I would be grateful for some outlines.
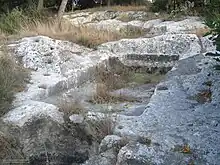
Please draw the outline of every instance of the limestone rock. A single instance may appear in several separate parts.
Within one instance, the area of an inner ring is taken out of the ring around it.
[[[153,26],[150,32],[151,33],[155,35],[162,35],[168,33],[175,34],[188,33],[192,33],[196,31],[198,29],[204,29],[208,27],[206,25],[202,23],[201,19],[197,17],[190,17],[181,21],[166,21],[159,24],[155,24],[155,26]]]
[[[219,73],[212,67],[217,64],[212,58],[208,58],[201,55],[195,56],[180,60],[177,64],[167,75],[166,81],[161,82],[158,86],[166,86],[167,90],[159,90],[157,88],[143,114],[137,117],[130,117],[120,116],[119,122],[115,130],[115,134],[122,136],[128,136],[132,137],[145,135],[150,137],[151,141],[159,146],[160,150],[159,151],[155,151],[157,147],[152,145],[153,149],[157,154],[152,155],[157,155],[164,154],[164,156],[157,159],[152,160],[151,164],[186,164],[192,162],[200,164],[216,164],[219,160],[218,156],[219,146],[215,144],[220,143],[218,136],[219,136],[219,125],[213,122],[213,116],[216,120],[220,117],[218,112],[219,108],[219,101],[220,97],[219,90]],[[124,153],[129,153],[132,151],[130,155],[137,153],[139,149],[123,149]],[[184,154],[183,149],[186,144],[188,145],[190,154]],[[145,159],[149,153],[145,153],[138,164],[145,163]],[[198,101],[203,97],[210,97],[211,101],[206,101],[202,102]],[[210,86],[204,84],[209,81],[216,82]],[[208,95],[203,93],[212,91]],[[161,160],[161,162],[157,163],[157,160]],[[146,151],[149,149],[143,149]]]
[[[120,137],[115,135],[109,135],[105,137],[101,142],[99,148],[99,153],[105,152],[106,151],[110,149],[113,149],[117,151],[120,147],[121,148],[124,142],[123,143],[123,138]]]
[[[29,123],[33,122],[31,121],[37,118],[39,119],[43,117],[47,117],[56,122],[61,124],[64,123],[63,117],[63,113],[59,112],[57,107],[53,105],[41,102],[33,101],[27,101],[26,104],[25,104],[14,109],[4,116],[4,121],[9,123],[12,124],[16,125],[20,127],[24,126],[24,124]]]
[[[157,164],[163,164],[163,159],[160,158],[164,156],[164,153],[160,151],[157,151],[160,149],[155,150],[155,148],[149,147],[145,145],[139,144],[141,143],[132,142],[126,145],[127,146],[122,147],[118,154],[117,161],[116,165],[136,165]]]

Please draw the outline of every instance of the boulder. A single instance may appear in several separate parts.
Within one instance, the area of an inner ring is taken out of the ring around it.
[[[163,35],[150,38],[126,39],[124,39],[117,41],[102,44],[97,48],[100,50],[108,50],[117,55],[121,63],[126,66],[135,67],[145,66],[149,68],[171,68],[178,60],[190,57],[205,51],[209,48],[208,44],[203,46],[200,39],[194,34],[166,34],[168,35]],[[205,41],[211,45],[211,42],[204,38]]]
[[[150,33],[155,35],[172,34],[178,34],[185,33],[183,34],[190,33],[195,33],[196,30],[203,29],[208,29],[208,27],[202,22],[201,18],[195,17],[190,17],[180,21],[165,21],[161,23],[157,24],[154,25],[150,31]]]

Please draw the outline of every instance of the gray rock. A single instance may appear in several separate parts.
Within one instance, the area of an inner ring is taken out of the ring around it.
[[[177,65],[169,72],[165,81],[160,83],[159,86],[163,85],[167,87],[167,90],[159,90],[156,88],[155,92],[151,98],[149,103],[143,114],[138,117],[130,117],[120,116],[119,122],[115,130],[115,134],[122,136],[128,136],[132,137],[139,136],[147,136],[151,138],[152,143],[159,144],[156,146],[152,145],[155,155],[163,154],[164,156],[157,159],[151,159],[152,164],[186,164],[192,161],[196,164],[218,164],[219,146],[220,141],[218,137],[220,135],[218,122],[220,117],[218,112],[219,108],[219,102],[216,101],[220,99],[219,88],[219,72],[216,72],[213,68],[216,62],[212,59],[200,55],[184,59],[179,61]],[[189,145],[191,154],[184,154],[181,149],[176,152],[176,146],[181,146],[182,149],[185,143]],[[211,101],[199,102],[198,97],[211,97]],[[133,149],[124,149],[124,153],[137,153],[137,150]],[[146,152],[138,164],[142,164],[146,163],[146,157],[147,153]],[[211,94],[198,95],[203,91],[207,92],[211,89]],[[210,86],[203,84],[208,81],[216,82]],[[156,152],[157,146],[159,146],[160,150]],[[122,160],[127,160],[127,158],[123,158]],[[207,65],[206,61],[210,61]],[[162,160],[158,163],[157,160]]]
[[[63,114],[62,112],[59,112],[57,107],[51,104],[43,103],[44,102],[30,101],[30,100],[26,102],[23,105],[12,110],[7,114],[4,116],[3,121],[8,123],[16,125],[20,127],[24,126],[26,123],[30,123],[33,120],[37,118],[39,119],[43,117],[49,118],[56,122],[60,124],[64,123]]]
[[[99,153],[105,152],[106,151],[110,149],[113,149],[117,151],[118,150],[121,148],[125,140],[121,137],[114,135],[109,135],[105,137],[101,142],[99,148]]]
[[[197,17],[190,17],[186,19],[183,19],[185,20],[174,22],[176,21],[166,21],[159,24],[155,24],[155,26],[151,29],[150,33],[156,35],[160,35],[169,33],[173,34],[190,33],[195,33],[197,29],[204,29],[208,27],[204,24],[203,23],[201,19]]]
[[[162,164],[164,163],[162,157],[163,157],[165,153],[159,150],[152,147],[147,146],[136,142],[132,142],[126,145],[127,146],[122,147],[118,154],[117,161],[116,165],[139,165],[156,164]]]
[[[168,70],[173,67],[176,62],[180,59],[182,59],[199,54],[203,51],[206,51],[207,46],[202,46],[200,39],[196,35],[192,34],[168,34],[166,35],[158,36],[151,38],[126,39],[124,39],[119,41],[111,42],[103,44],[98,47],[98,50],[108,50],[117,55],[121,63],[126,66],[133,67],[139,67],[152,68],[150,69],[157,68],[167,68]]]
[[[2,124],[0,129],[5,132],[10,133],[12,137],[14,137],[17,144],[17,152],[21,152],[23,160],[27,160],[30,164],[34,165],[43,164],[48,161],[56,165],[65,164],[77,163],[78,164],[85,162],[89,157],[89,153],[92,147],[92,141],[91,137],[87,134],[85,129],[76,125],[66,123],[64,124],[59,124],[58,122],[54,121],[50,118],[42,117],[40,118],[35,118],[30,121],[25,123],[22,127],[17,127],[13,125],[9,125],[4,123]],[[15,159],[7,159],[7,161],[13,163]],[[20,157],[16,159],[20,159]]]
[[[157,25],[161,23],[163,21],[160,19],[154,19],[156,20],[151,20],[144,22],[143,27],[143,28],[148,29],[150,29]]]

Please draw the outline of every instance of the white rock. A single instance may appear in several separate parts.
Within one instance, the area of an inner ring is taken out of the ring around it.
[[[195,17],[190,17],[186,19],[183,19],[185,20],[174,22],[176,21],[166,21],[159,24],[155,24],[153,28],[151,29],[151,33],[153,33],[157,35],[162,34],[170,33],[174,34],[183,33],[191,33],[197,29],[201,29],[206,28],[208,27],[199,19],[201,18]]]
[[[22,126],[33,118],[42,116],[54,118],[55,121],[61,121],[60,113],[57,109],[57,107],[50,104],[44,103],[44,101],[47,97],[55,95],[65,90],[76,87],[78,85],[88,80],[93,76],[96,65],[102,61],[108,58],[107,54],[103,56],[99,51],[90,54],[91,50],[82,46],[66,41],[54,40],[50,38],[42,36],[36,37],[22,38],[19,42],[18,42],[9,46],[13,47],[15,51],[15,56],[21,57],[24,65],[27,68],[33,69],[30,76],[31,82],[30,84],[27,84],[27,89],[15,95],[15,99],[13,103],[15,109],[12,109],[5,117],[5,121],[9,122],[16,125]],[[48,64],[48,58],[50,61]]]
[[[22,127],[26,123],[31,123],[31,121],[37,118],[50,118],[50,120],[56,121],[56,122],[61,124],[64,123],[63,117],[63,113],[58,111],[58,108],[55,106],[54,105],[36,101],[27,101],[27,102],[23,104],[23,105],[12,110],[7,114],[3,117],[3,121],[12,124]]]
[[[72,123],[77,123],[78,124],[83,122],[84,121],[84,117],[82,115],[74,114],[69,117],[70,121],[74,122]]]

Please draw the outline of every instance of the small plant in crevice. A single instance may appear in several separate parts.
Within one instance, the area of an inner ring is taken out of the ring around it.
[[[190,154],[191,152],[190,146],[187,144],[185,144],[182,148],[181,152],[186,154]]]
[[[174,152],[179,152],[185,154],[192,154],[192,150],[189,144],[185,144],[183,145],[175,145],[173,149]]]
[[[141,136],[139,137],[138,137],[137,141],[142,144],[149,146],[152,144],[152,141],[149,137]]]

